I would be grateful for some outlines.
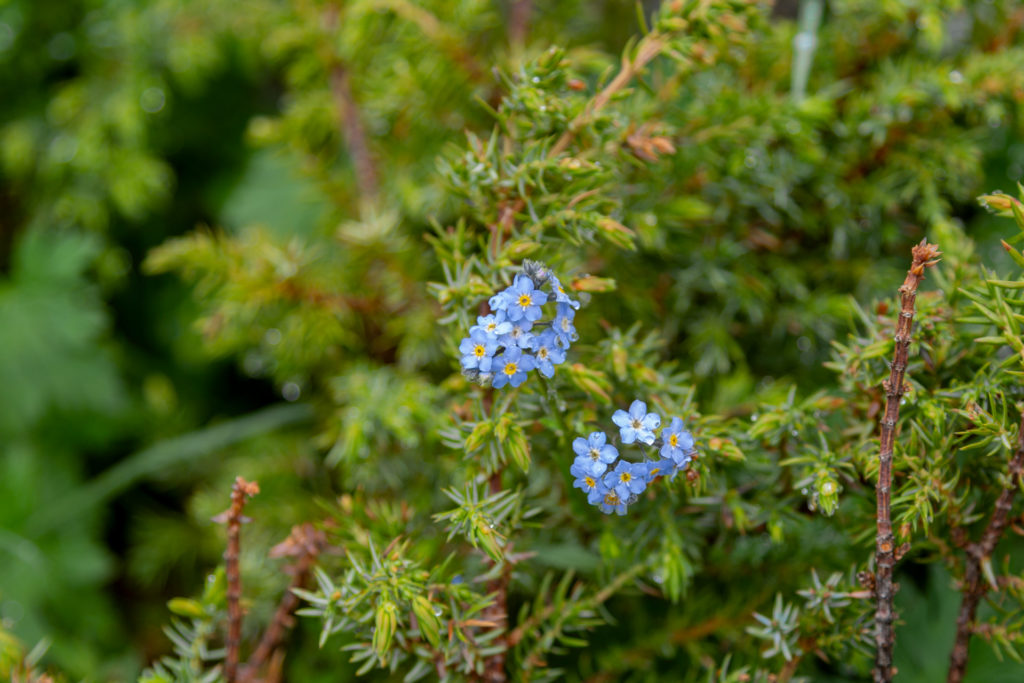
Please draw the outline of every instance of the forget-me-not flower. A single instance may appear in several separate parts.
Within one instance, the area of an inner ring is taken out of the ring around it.
[[[671,458],[678,467],[685,467],[689,462],[691,458],[690,454],[693,450],[694,440],[691,434],[684,429],[682,419],[678,417],[673,417],[668,427],[664,429],[661,435],[664,443],[660,451],[662,458]]]
[[[523,354],[521,349],[517,347],[508,347],[503,354],[492,361],[492,371],[494,375],[492,385],[498,389],[510,383],[514,388],[520,386],[527,378],[527,372],[535,368],[535,362],[533,357],[527,354]]]
[[[534,354],[538,369],[543,376],[550,378],[554,375],[554,365],[564,363],[566,356],[565,351],[556,342],[557,337],[553,330],[548,329],[538,335],[534,335],[530,342],[530,347]]]
[[[618,515],[622,516],[626,514],[628,507],[627,502],[618,496],[614,490],[607,490],[599,504],[600,509],[605,513],[608,514],[614,511]]]
[[[570,306],[574,309],[580,309],[580,302],[571,298],[566,292],[557,277],[552,273],[550,276],[551,285],[553,293],[554,293],[555,301],[561,304],[563,303]]]
[[[674,478],[678,470],[675,461],[665,458],[655,461],[648,461],[644,463],[647,471],[647,476],[648,482],[653,481],[656,477],[663,476]]]
[[[647,413],[646,403],[639,400],[634,400],[628,412],[621,410],[616,411],[612,418],[614,423],[620,427],[620,435],[624,444],[631,444],[638,440],[649,445],[653,444],[655,440],[654,430],[660,425],[660,416],[654,413]]]
[[[491,368],[492,358],[497,349],[497,341],[481,329],[474,329],[468,338],[462,339],[459,349],[463,355],[460,361],[463,368],[470,369],[475,368],[483,372],[488,372]]]
[[[583,463],[575,462],[570,468],[570,472],[575,478],[573,485],[575,488],[579,488],[588,495],[588,502],[592,505],[596,505],[602,501],[607,491],[599,475],[596,475],[587,468]]]
[[[470,328],[471,333],[478,329],[482,330],[495,339],[510,332],[513,326],[511,322],[507,321],[507,316],[504,310],[498,310],[494,313],[486,316],[479,316],[477,319],[477,325]]]
[[[614,471],[607,472],[604,476],[603,481],[608,488],[614,490],[620,499],[627,500],[633,495],[639,494],[646,488],[648,481],[647,467],[642,463],[631,463],[624,460],[620,460]]]
[[[575,310],[569,304],[563,303],[559,303],[557,309],[556,316],[552,324],[552,328],[556,334],[560,343],[567,349],[570,345],[579,338],[574,325]]]
[[[605,472],[609,464],[613,463],[619,455],[617,449],[612,445],[607,443],[607,436],[602,432],[593,432],[587,438],[577,437],[573,442],[573,449],[577,456],[577,460],[588,464],[592,473],[599,476]]]
[[[532,322],[525,319],[522,319],[512,324],[511,329],[497,340],[499,344],[507,349],[512,348],[529,349],[534,335],[529,332],[533,326]]]
[[[493,295],[489,300],[489,306],[494,313],[501,312],[507,312],[511,299],[508,289],[506,289]]]
[[[507,297],[507,314],[510,321],[517,321],[523,318],[532,322],[538,320],[543,315],[540,306],[547,302],[547,294],[535,288],[534,281],[524,274],[519,274],[515,278],[512,286],[505,290]]]

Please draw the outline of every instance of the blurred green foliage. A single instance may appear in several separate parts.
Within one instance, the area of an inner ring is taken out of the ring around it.
[[[301,594],[305,611],[283,661],[285,680],[345,680],[368,671],[382,679],[477,676],[499,657],[515,678],[742,681],[787,671],[819,680],[861,680],[871,665],[870,602],[854,596],[873,547],[876,434],[893,328],[891,297],[915,243],[926,235],[946,252],[921,295],[897,456],[894,518],[911,550],[899,567],[897,657],[901,680],[936,680],[949,647],[963,559],[950,539],[955,528],[977,536],[1004,481],[1019,412],[1020,268],[995,235],[1012,241],[1011,222],[984,214],[972,198],[1024,176],[1022,9],[1007,0],[827,3],[804,96],[788,80],[801,29],[785,12],[739,0],[652,3],[498,0],[206,1],[0,0],[0,544],[0,674],[60,668],[73,680],[125,680],[168,681],[218,680],[223,641],[222,529],[209,520],[225,508],[235,474],[261,482],[243,537],[242,570],[247,607],[243,653],[252,652],[288,584],[293,559],[268,559],[267,551],[301,521],[320,522],[331,546]],[[551,381],[504,394],[474,387],[457,373],[457,341],[526,257],[543,260],[587,302],[576,318],[581,338]],[[570,487],[571,442],[638,396],[664,415],[682,414],[698,439],[697,479],[660,486],[621,519],[603,517]],[[998,655],[1018,657],[1017,594],[1008,590],[983,617]],[[974,643],[972,680],[1021,677]],[[774,615],[783,631],[760,630],[753,614]],[[1013,561],[995,571],[1015,579]]]

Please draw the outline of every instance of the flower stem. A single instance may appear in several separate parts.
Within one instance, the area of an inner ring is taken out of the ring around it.
[[[874,673],[874,683],[886,683],[892,680],[893,672],[894,619],[893,602],[894,593],[893,570],[895,563],[895,541],[892,529],[891,516],[892,458],[900,402],[906,390],[904,379],[907,366],[917,288],[924,275],[924,268],[934,266],[940,253],[937,246],[923,241],[912,249],[912,265],[900,290],[901,305],[896,324],[894,360],[891,365],[889,378],[883,383],[887,399],[881,427],[878,482],[876,490],[876,511],[877,515],[875,595],[876,599],[875,627],[876,655]]]

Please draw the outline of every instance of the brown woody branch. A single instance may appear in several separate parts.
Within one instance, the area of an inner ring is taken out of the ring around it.
[[[288,631],[294,624],[293,613],[300,600],[291,589],[303,587],[307,582],[318,557],[326,545],[326,535],[309,522],[293,528],[288,538],[270,550],[269,556],[273,558],[282,557],[292,557],[296,560],[284,570],[292,575],[292,579],[258,645],[249,658],[238,679],[244,683],[259,681],[257,675],[266,662],[273,661],[274,655],[281,646]],[[265,676],[262,680],[277,680],[270,676]]]
[[[970,639],[978,606],[990,587],[984,576],[983,566],[989,562],[997,544],[1010,522],[1009,513],[1024,471],[1024,415],[1023,413],[1019,429],[1017,449],[1010,460],[1006,485],[996,502],[992,515],[980,541],[968,543],[965,548],[966,553],[965,572],[962,587],[963,597],[957,621],[957,629],[950,660],[947,683],[958,683],[963,680],[968,660]]]
[[[255,482],[249,482],[238,476],[232,488],[230,508],[213,519],[220,523],[227,523],[227,544],[224,556],[226,568],[227,589],[228,629],[226,641],[225,676],[227,683],[233,683],[237,681],[242,620],[243,616],[240,602],[241,596],[241,580],[239,566],[241,524],[246,520],[242,514],[247,499],[259,493],[259,485]]]
[[[893,570],[897,558],[891,518],[892,455],[899,414],[899,403],[906,390],[904,379],[908,358],[917,289],[924,276],[925,268],[935,265],[940,254],[937,246],[923,241],[912,249],[912,265],[900,290],[901,306],[896,326],[894,359],[891,365],[889,378],[883,383],[887,399],[881,427],[878,482],[876,490],[876,516],[877,520],[875,593],[876,601],[875,626],[876,652],[874,679],[875,683],[886,683],[892,680],[893,672],[894,619],[893,602],[894,591]]]
[[[525,46],[530,17],[532,12],[532,0],[514,0],[511,5],[509,12],[508,32],[509,40],[514,49],[521,49]]]
[[[333,48],[325,44],[322,48],[322,59],[327,66],[330,89],[339,115],[341,131],[353,163],[361,203],[375,204],[379,195],[379,176],[359,107],[352,91],[348,68],[337,56]],[[325,29],[329,36],[336,30],[340,17],[340,8],[335,5],[329,5],[324,16]]]

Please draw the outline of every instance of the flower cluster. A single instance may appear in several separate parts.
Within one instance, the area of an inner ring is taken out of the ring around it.
[[[644,402],[635,399],[628,411],[618,410],[611,419],[619,428],[619,435],[622,445],[640,444],[654,448],[659,457],[636,463],[622,459],[616,447],[608,443],[607,434],[599,431],[593,432],[586,438],[579,437],[574,440],[573,447],[576,457],[570,469],[571,474],[575,477],[574,486],[586,493],[590,504],[598,506],[603,512],[624,515],[627,509],[656,478],[663,476],[673,477],[681,470],[685,470],[696,455],[695,444],[692,434],[684,428],[682,418],[673,417],[668,426],[662,429],[659,437],[654,433],[661,425],[661,417],[655,413],[649,413]]]
[[[525,261],[522,272],[516,275],[511,286],[491,297],[489,303],[491,314],[477,317],[477,325],[470,328],[469,335],[460,342],[462,373],[473,380],[499,388],[509,385],[516,388],[526,380],[528,371],[536,370],[548,378],[553,377],[555,366],[565,361],[566,352],[577,338],[573,318],[581,303],[569,297],[556,276],[541,263]],[[556,303],[554,318],[545,322],[543,307],[549,303]],[[551,292],[541,291],[546,284]]]

